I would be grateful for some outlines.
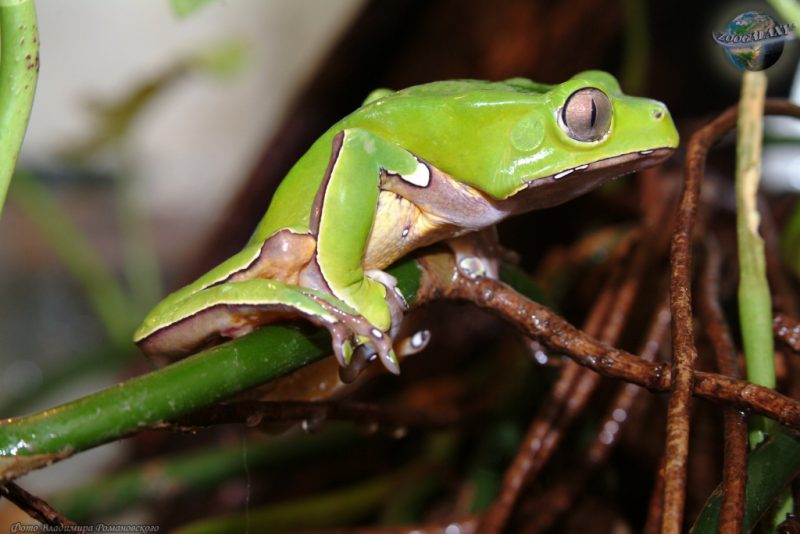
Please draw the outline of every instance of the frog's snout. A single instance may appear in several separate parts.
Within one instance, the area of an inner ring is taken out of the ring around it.
[[[663,142],[662,146],[665,148],[677,148],[679,141],[679,136],[671,116],[665,104],[657,101],[652,101],[649,111],[650,116],[652,120],[651,126],[652,138],[661,137]]]
[[[657,101],[652,101],[651,115],[654,120],[662,120],[666,117],[670,116],[668,111],[666,105],[662,103]]]

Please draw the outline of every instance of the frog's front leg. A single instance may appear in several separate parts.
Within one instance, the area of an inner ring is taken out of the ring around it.
[[[376,214],[382,174],[387,173],[402,176],[407,180],[422,181],[428,179],[429,170],[409,152],[373,133],[362,129],[346,129],[335,136],[331,161],[312,208],[311,231],[317,242],[315,257],[300,274],[299,284],[330,293],[354,309],[374,326],[373,336],[365,340],[367,349],[374,349],[387,369],[395,373],[399,371],[397,359],[387,334],[398,320],[398,307],[402,306],[392,284],[378,272],[365,273],[364,258]]]
[[[454,254],[457,267],[461,274],[470,278],[486,277],[499,280],[499,268],[501,259],[507,254],[500,245],[497,235],[496,226],[488,228],[446,240],[446,244]]]

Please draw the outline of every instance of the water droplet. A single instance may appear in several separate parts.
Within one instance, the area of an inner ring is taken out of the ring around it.
[[[310,435],[314,434],[319,432],[324,425],[326,419],[323,414],[319,416],[303,419],[301,423],[301,429],[306,433]]]
[[[262,422],[263,418],[263,414],[252,414],[247,417],[245,422],[246,426],[251,427],[256,427]],[[302,422],[305,423],[305,421]]]
[[[618,432],[619,428],[619,424],[615,421],[611,420],[612,421],[607,421],[604,426],[604,431],[606,431],[611,434],[614,435]]]
[[[398,440],[404,438],[407,434],[408,430],[407,427],[402,426],[398,426],[393,429],[391,433],[391,437]]]
[[[361,423],[358,427],[364,434],[371,435],[377,433],[380,427],[378,422],[372,421],[371,422]]]
[[[458,264],[462,272],[468,277],[473,279],[485,274],[485,270],[481,261],[476,257],[472,256],[468,256],[461,259]]]
[[[541,350],[536,350],[533,355],[534,358],[537,363],[541,365],[547,365],[549,362],[549,358],[547,354]]]

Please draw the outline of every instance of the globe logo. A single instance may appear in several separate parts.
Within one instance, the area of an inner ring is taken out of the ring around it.
[[[785,41],[794,39],[794,24],[781,24],[765,13],[750,11],[739,15],[731,21],[723,32],[716,32],[712,35],[717,44],[723,48],[727,56],[737,68],[744,70],[757,71],[766,69],[773,65],[781,56]]]

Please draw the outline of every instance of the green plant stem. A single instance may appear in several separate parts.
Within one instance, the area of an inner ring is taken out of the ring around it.
[[[739,314],[742,331],[748,381],[774,389],[775,385],[774,346],[772,328],[772,308],[770,291],[766,275],[764,243],[758,232],[760,218],[757,207],[757,195],[760,176],[763,112],[767,81],[764,72],[745,71],[743,75],[737,132],[737,151],[736,164],[737,240],[740,275],[738,292]],[[751,446],[755,446],[761,437],[760,433],[764,431],[764,420],[755,420],[751,430]]]
[[[800,25],[800,4],[795,0],[769,0],[770,4],[783,19],[788,22]]]
[[[66,404],[27,416],[0,421],[0,479],[10,478],[78,452],[122,437],[143,427],[150,427],[162,421],[173,419],[288,373],[330,353],[330,337],[325,330],[310,331],[284,325],[268,325],[240,338],[204,351],[158,370]],[[413,260],[398,265],[389,271],[398,279],[398,286],[405,295],[419,286],[420,270]]]
[[[37,22],[33,0],[0,0],[0,215],[1,215],[27,126],[32,106],[38,76],[39,60],[39,44]]]
[[[35,177],[27,173],[19,172],[12,189],[14,200],[34,223],[42,235],[66,267],[69,272],[82,286],[105,329],[109,337],[115,345],[128,344],[134,326],[131,320],[127,297],[94,249],[45,187],[38,183]]]
[[[0,457],[52,454],[62,454],[82,450],[122,437],[138,428],[174,418],[279,376],[328,354],[331,340],[323,330],[309,334],[297,328],[276,325],[262,328],[248,335],[197,354],[156,371],[63,405],[28,416],[6,420],[0,427]],[[4,463],[0,458],[0,474]]]

